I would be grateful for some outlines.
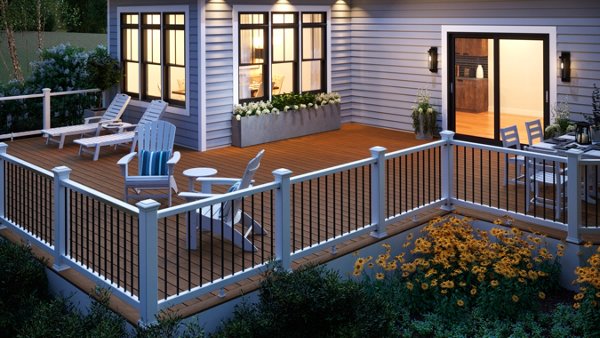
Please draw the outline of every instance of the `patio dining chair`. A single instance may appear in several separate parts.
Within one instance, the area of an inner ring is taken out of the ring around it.
[[[120,159],[117,163],[120,167],[124,180],[124,197],[127,202],[131,196],[128,191],[133,190],[136,192],[135,198],[148,197],[155,197],[157,198],[168,197],[169,207],[172,203],[172,197],[171,190],[177,191],[177,186],[174,177],[174,168],[180,158],[180,153],[177,151],[173,152],[173,148],[176,128],[173,124],[163,121],[156,121],[140,125],[137,131],[137,137],[138,151],[129,153]],[[128,170],[130,162],[137,157],[138,161],[138,175],[130,175]],[[142,191],[149,189],[168,189],[166,194],[142,194]]]
[[[529,212],[531,205],[541,206],[554,209],[556,219],[560,218],[561,214],[565,207],[563,203],[566,192],[568,177],[566,174],[566,170],[562,170],[559,163],[549,164],[542,160],[533,158],[527,158],[527,166],[526,171],[528,174],[526,180],[526,196],[529,198],[533,189],[533,196],[526,205],[526,211]],[[548,186],[552,186],[551,191],[554,198],[548,198]],[[553,154],[554,153],[537,150],[535,151],[541,153]]]
[[[526,122],[525,123],[528,139],[528,143],[531,147],[534,143],[542,142],[544,137],[541,121],[538,119],[535,120]]]
[[[242,211],[242,199],[238,198],[233,200],[227,200],[226,202],[204,207],[196,210],[196,215],[191,215],[188,221],[187,233],[188,249],[193,250],[197,248],[197,230],[209,232],[222,238],[233,242],[234,245],[241,248],[245,251],[256,251],[256,247],[249,238],[252,235],[265,235],[266,233],[260,224],[250,215]],[[228,193],[234,192],[248,188],[252,186],[254,174],[259,168],[261,159],[264,154],[264,150],[261,150],[254,158],[250,160],[241,178],[200,177],[196,180],[204,184],[221,185],[229,185]],[[192,192],[183,192],[178,195],[190,201],[216,196],[215,194]],[[243,233],[234,226],[241,224],[241,229]]]
[[[140,119],[137,125],[133,124],[119,129],[117,133],[103,135],[75,140],[75,143],[80,144],[79,155],[86,153],[92,154],[94,161],[98,160],[101,147],[104,146],[114,146],[126,144],[131,142],[131,151],[135,151],[136,141],[135,143],[136,132],[139,126],[159,120],[169,104],[161,100],[153,100],[148,107]],[[135,128],[133,131],[127,131],[124,129],[130,129]],[[88,150],[88,148],[93,148],[93,150]]]
[[[131,98],[129,95],[123,94],[117,94],[102,116],[93,116],[84,119],[85,124],[67,126],[45,129],[41,131],[43,137],[46,138],[46,145],[50,142],[57,143],[59,144],[59,149],[63,148],[66,136],[81,135],[82,137],[86,134],[94,133],[95,135],[99,135],[103,124],[118,121],[124,112]]]
[[[500,136],[502,141],[503,147],[508,148],[513,148],[519,150],[521,149],[521,144],[519,138],[517,126],[515,125],[500,129]],[[504,174],[505,179],[503,181],[505,186],[509,182],[508,177],[509,164],[512,163],[516,166],[516,177],[509,181],[516,184],[519,180],[524,178],[522,172],[522,168],[525,164],[525,160],[523,156],[519,155],[512,155],[508,154],[510,155],[506,155],[506,160]]]

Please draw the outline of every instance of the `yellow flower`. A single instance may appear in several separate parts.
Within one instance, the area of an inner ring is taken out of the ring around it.
[[[374,263],[370,263],[372,262],[368,263],[367,265],[369,268],[373,268],[374,267]]]
[[[494,287],[498,286],[499,284],[500,283],[496,280],[492,280],[490,283],[491,286]]]
[[[454,282],[450,280],[448,280],[443,282],[439,285],[443,288],[447,288],[449,289],[454,287]]]
[[[516,303],[517,302],[519,301],[519,297],[516,295],[512,295],[511,300],[512,298],[512,301]]]
[[[547,298],[546,297],[545,293],[540,291],[538,294],[538,297],[543,300],[543,299]]]
[[[592,243],[588,241],[584,243],[584,247],[588,248],[592,246]]]
[[[584,294],[583,293],[579,293],[574,296],[574,300],[578,301],[584,298]]]
[[[595,298],[600,298],[600,292],[596,292],[595,296],[597,297]]]
[[[496,225],[500,225],[504,223],[503,222],[501,219],[497,219],[492,222]]]
[[[407,282],[406,284],[406,288],[409,290],[413,290],[414,286],[411,282]]]
[[[448,290],[447,292],[447,289],[443,289],[439,292],[441,292],[441,294],[447,294]]]
[[[470,291],[470,294],[473,296],[477,294],[477,290],[476,288],[472,288]]]
[[[407,242],[408,241],[412,240],[413,236],[414,236],[413,233],[409,233],[406,238]]]
[[[377,273],[375,276],[377,280],[381,280],[384,279],[384,274],[380,272],[381,273]]]
[[[359,270],[354,270],[353,275],[355,276],[359,276],[361,275],[361,271]]]
[[[580,308],[580,303],[574,303],[573,306],[573,308],[578,309]]]
[[[464,306],[464,301],[460,299],[458,300],[457,301],[457,305],[460,307]]]
[[[422,290],[427,290],[429,287],[430,286],[426,283],[422,283],[421,286]]]

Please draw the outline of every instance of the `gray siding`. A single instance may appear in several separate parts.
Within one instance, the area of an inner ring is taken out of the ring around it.
[[[351,47],[351,10],[350,6],[344,3],[338,2],[332,6],[331,15],[331,83],[331,90],[340,94],[342,98],[341,112],[342,122],[351,122],[353,113],[352,98]]]
[[[427,70],[426,52],[431,45],[441,48],[441,25],[522,26],[557,26],[557,51],[571,51],[572,67],[572,79],[570,83],[562,83],[558,77],[558,98],[563,99],[567,94],[572,111],[590,111],[592,83],[600,83],[600,1],[450,1],[417,1],[413,0],[397,1],[392,5],[390,1],[356,0],[353,4],[351,26],[351,32],[352,116],[353,121],[379,126],[407,130],[412,130],[410,114],[418,88],[430,88],[434,105],[441,106],[441,72],[431,73]],[[446,61],[439,59],[439,68]]]
[[[189,79],[187,83],[189,99],[189,116],[179,115],[167,112],[163,115],[163,119],[176,125],[177,129],[175,142],[179,145],[194,149],[200,149],[199,141],[200,137],[198,125],[198,115],[200,104],[200,95],[198,79],[199,71],[198,66],[199,62],[200,48],[200,42],[198,34],[198,25],[200,21],[200,14],[197,0],[172,0],[168,4],[164,1],[160,0],[144,0],[144,2],[132,0],[110,0],[109,42],[111,54],[116,57],[118,52],[117,39],[117,35],[119,31],[117,15],[117,7],[124,6],[154,6],[177,5],[189,5],[189,27],[186,27],[189,38],[189,60],[186,59]],[[130,122],[137,122],[145,109],[130,104],[124,115],[123,119]]]

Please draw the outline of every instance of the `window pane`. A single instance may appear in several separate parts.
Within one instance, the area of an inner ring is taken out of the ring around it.
[[[126,60],[134,61],[138,61],[139,50],[138,31],[137,29],[126,29],[123,38],[123,42],[122,42],[124,49],[123,55]]]
[[[291,61],[295,61],[295,44],[294,42],[295,38],[294,29],[290,28],[285,29],[273,29],[273,62]]]
[[[185,64],[185,32],[182,30],[169,30],[166,35],[167,57],[167,63],[175,65],[184,66]]]
[[[185,67],[176,67],[172,66],[168,68],[168,73],[169,79],[168,79],[170,91],[168,96],[170,100],[185,101],[186,90],[185,73]]]
[[[279,85],[278,93],[273,94],[280,94],[293,92],[294,88],[293,83],[294,85],[295,80],[294,75],[294,62],[288,62],[286,63],[272,64],[272,70],[273,74],[272,78],[272,82],[281,81],[281,85]]]
[[[160,63],[160,51],[161,47],[160,42],[160,30],[148,29],[144,31],[146,48],[145,58],[144,60],[148,62]]]
[[[262,14],[241,14],[240,17],[240,24],[264,24],[264,15]]]
[[[152,25],[160,25],[160,14],[145,14],[143,15],[144,19],[143,23],[145,24]]]
[[[263,71],[263,66],[256,65],[254,66],[243,66],[239,68],[239,99],[247,99],[264,96]]]
[[[305,23],[323,23],[323,14],[321,13],[303,13],[302,18],[302,22]]]
[[[273,14],[273,24],[283,24],[284,22],[284,14]]]
[[[312,91],[321,90],[321,61],[303,61],[302,64],[302,91]]]
[[[295,56],[295,38],[294,29],[285,29],[285,42],[284,46],[285,50],[285,60],[288,61],[292,61],[296,59]]]
[[[255,63],[264,63],[264,29],[244,29],[240,31],[240,63],[244,64]]]
[[[139,92],[139,63],[135,62],[125,62],[125,92],[133,93],[138,94]]]
[[[162,89],[161,82],[161,66],[159,65],[147,64],[145,68],[146,68],[146,90],[145,94],[149,96],[158,97],[162,97],[161,94]]]

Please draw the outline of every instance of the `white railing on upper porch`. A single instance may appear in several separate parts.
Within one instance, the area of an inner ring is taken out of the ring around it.
[[[334,251],[342,243],[367,234],[382,239],[391,224],[425,211],[440,208],[450,211],[457,205],[566,231],[568,241],[580,244],[583,231],[598,231],[600,205],[582,204],[582,180],[587,187],[589,173],[599,177],[600,160],[581,159],[581,152],[569,151],[566,157],[496,147],[454,140],[452,132],[442,132],[442,140],[389,153],[382,147],[372,147],[370,158],[296,176],[286,169],[275,170],[273,182],[160,210],[158,202],[147,200],[131,205],[70,180],[68,167],[60,167],[47,171],[7,154],[7,144],[0,144],[0,219],[2,226],[12,229],[53,256],[55,269],[73,268],[104,287],[109,287],[115,295],[138,309],[142,321],[151,322],[158,311],[216,291],[222,294],[227,286],[261,273],[274,259],[285,269],[290,269],[293,261],[326,249]],[[222,237],[235,237],[240,228],[229,228],[217,219],[203,218],[196,211],[210,215],[226,213],[234,200],[240,204],[242,231],[255,221],[262,226],[252,226],[241,249]],[[537,163],[554,170],[552,182],[540,181],[525,166],[523,174],[508,162],[515,155],[525,156],[527,163]],[[564,195],[554,180],[566,180]],[[530,198],[534,193],[548,202],[541,204]],[[191,238],[193,226],[203,230],[197,237]],[[538,182],[551,188],[531,190]]]
[[[19,137],[35,135],[40,134],[41,130],[51,128],[52,106],[52,97],[56,97],[68,95],[77,95],[103,92],[99,89],[91,89],[77,90],[58,92],[52,92],[50,88],[43,88],[42,93],[36,94],[0,97],[0,103],[5,102],[21,100],[42,99],[42,129],[14,132],[3,134],[0,135],[0,140],[5,139],[11,139]]]

